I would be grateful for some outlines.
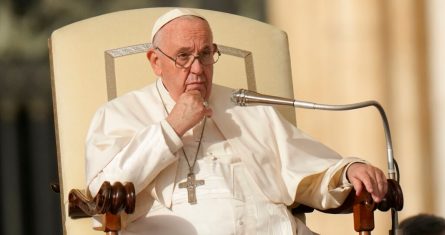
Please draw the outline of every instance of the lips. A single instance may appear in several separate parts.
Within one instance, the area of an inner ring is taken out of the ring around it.
[[[205,89],[205,83],[191,83],[186,85],[188,91],[189,90],[200,90]]]

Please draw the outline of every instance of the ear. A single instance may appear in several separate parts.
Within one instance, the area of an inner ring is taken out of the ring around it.
[[[154,72],[157,76],[161,76],[162,74],[161,61],[160,61],[158,56],[153,48],[152,48],[148,50],[146,56],[149,61]]]

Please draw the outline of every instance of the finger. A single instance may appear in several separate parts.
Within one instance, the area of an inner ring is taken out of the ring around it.
[[[360,195],[361,192],[363,188],[363,184],[362,183],[359,179],[355,178],[351,178],[350,181],[354,188],[356,192],[356,196]]]
[[[381,174],[383,183],[383,197],[387,195],[386,194],[388,193],[388,183],[385,173],[384,173],[381,171],[380,170]]]
[[[380,189],[383,188],[380,186],[381,182],[380,178],[381,178],[377,170],[373,169],[373,172],[371,172],[371,179],[372,179],[374,183],[373,184],[374,188],[373,186],[374,191],[371,194],[372,197],[375,202],[380,202],[382,198],[381,192],[382,193]]]
[[[385,196],[387,192],[387,182],[385,174],[382,171],[378,170],[376,174],[378,186],[379,191],[379,195],[380,199],[383,199]]]
[[[195,102],[202,103],[204,101],[202,97],[201,96],[200,92],[196,90],[189,90],[191,91],[187,91],[182,94],[181,97],[188,102]]]
[[[375,178],[377,189],[372,194],[374,201],[379,202],[385,197],[387,190],[387,182],[386,178],[384,174],[380,169],[376,168],[374,168],[375,170]]]
[[[374,202],[378,202],[377,203],[382,201],[383,197],[378,196],[380,195],[375,194],[371,194],[372,197]]]
[[[374,174],[367,171],[360,175],[360,179],[364,185],[367,191],[368,192],[372,194],[372,193],[376,191],[375,187],[375,182],[373,178],[373,177],[370,176],[370,174]]]

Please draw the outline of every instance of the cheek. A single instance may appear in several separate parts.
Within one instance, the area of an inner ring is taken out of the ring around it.
[[[207,71],[206,72],[206,77],[210,84],[209,84],[210,86],[213,80],[213,68],[211,68]]]
[[[209,99],[211,94],[212,86],[210,83],[207,87],[205,97],[206,101],[207,100]]]
[[[210,96],[212,87],[213,79],[213,68],[211,68],[207,71],[206,72],[207,83],[206,86],[206,98],[208,99]]]
[[[177,72],[173,72],[168,74],[164,74],[163,78],[165,86],[174,100],[177,101],[177,98],[184,92],[185,86],[185,81],[187,76],[183,73],[179,71]]]

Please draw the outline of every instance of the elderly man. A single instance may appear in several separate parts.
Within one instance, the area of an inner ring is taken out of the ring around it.
[[[387,192],[386,179],[382,171],[358,159],[344,158],[306,135],[285,120],[270,106],[235,107],[229,100],[231,89],[212,84],[213,68],[219,57],[218,47],[213,42],[212,32],[208,22],[193,11],[182,9],[174,9],[161,16],[156,22],[152,31],[152,46],[146,54],[153,70],[159,78],[155,83],[117,98],[99,109],[93,119],[87,138],[87,183],[93,196],[104,181],[132,181],[135,185],[137,196],[136,212],[125,220],[126,224],[122,234],[290,234],[312,234],[303,223],[289,212],[288,207],[301,203],[323,209],[339,206],[353,187],[358,192],[365,189],[370,192],[376,201],[380,201]]]

